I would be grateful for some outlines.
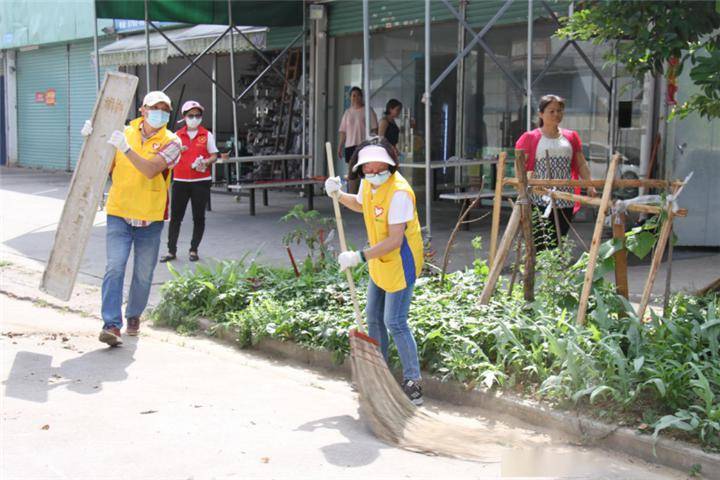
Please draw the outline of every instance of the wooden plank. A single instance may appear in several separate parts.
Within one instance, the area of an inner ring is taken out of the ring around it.
[[[601,202],[596,221],[589,254],[589,260],[585,275],[582,291],[578,308],[577,323],[581,325],[585,325],[585,318],[591,289],[593,280],[594,272],[601,243],[601,236],[607,210],[610,203],[614,176],[620,159],[620,155],[614,155],[609,166],[602,195]]]
[[[532,232],[532,218],[530,202],[528,195],[527,174],[525,164],[525,152],[515,156],[515,167],[518,179],[518,198],[517,203],[521,209],[521,215],[520,224],[526,247],[525,256],[524,297],[526,301],[531,302],[534,300],[535,260],[535,251],[534,240]]]
[[[482,292],[479,300],[480,304],[487,304],[492,296],[497,282],[513,242],[517,234],[521,215],[520,206],[516,204],[514,207],[507,226],[499,245],[496,257],[491,267],[487,282]]]
[[[613,238],[622,242],[622,248],[616,252],[614,256],[615,260],[615,273],[616,289],[618,294],[623,296],[627,299],[629,295],[627,264],[627,251],[625,248],[626,215],[622,214],[614,214],[612,218],[613,232]]]
[[[655,280],[672,229],[674,215],[671,208],[668,211],[668,216],[661,229],[655,249],[652,260],[649,273],[643,292],[640,304],[638,310],[638,318],[642,320],[649,303],[650,297]]]
[[[98,207],[102,199],[106,182],[115,153],[115,148],[107,142],[113,131],[123,129],[137,86],[138,78],[132,75],[115,72],[107,72],[91,116],[93,131],[83,142],[56,233],[53,247],[40,286],[41,290],[62,300],[66,301],[70,299]]]
[[[505,166],[507,155],[506,151],[499,154],[499,159],[496,168],[496,175],[495,194],[493,202],[493,209],[489,256],[489,263],[491,267],[493,265],[497,249],[497,243],[499,232],[500,219],[502,204],[503,183],[504,177]]]
[[[584,188],[593,187],[597,188],[604,187],[604,180],[577,180],[555,179],[528,179],[529,186],[534,187],[552,188],[555,187],[579,187]],[[663,180],[644,180],[622,179],[615,179],[612,185],[612,189],[625,188],[639,188],[639,187],[664,189],[671,188],[676,188],[682,185],[684,181],[678,180],[671,182]],[[509,178],[504,180],[504,185],[517,187],[517,178]]]

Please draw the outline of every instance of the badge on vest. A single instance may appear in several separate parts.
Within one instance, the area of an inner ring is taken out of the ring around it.
[[[382,216],[383,212],[384,214],[384,210],[382,207],[376,206],[374,207],[374,211],[376,218]]]
[[[203,144],[207,143],[207,138],[204,136],[199,136],[198,139],[198,143]]]
[[[153,143],[152,146],[153,150],[157,151],[160,147],[160,144],[158,143]]]

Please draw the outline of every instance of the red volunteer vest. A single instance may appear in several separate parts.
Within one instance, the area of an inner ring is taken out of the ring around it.
[[[198,132],[192,140],[188,135],[186,126],[176,132],[182,143],[184,150],[181,155],[178,165],[174,168],[173,173],[175,179],[184,180],[190,180],[211,179],[211,171],[209,167],[205,172],[199,172],[191,168],[194,161],[200,156],[207,159],[210,155],[207,149],[208,130],[201,126],[198,127]]]

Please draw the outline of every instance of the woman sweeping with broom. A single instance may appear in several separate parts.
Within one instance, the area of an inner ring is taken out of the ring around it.
[[[387,362],[388,354],[388,329],[396,345],[403,369],[403,390],[414,405],[421,405],[423,401],[420,370],[416,343],[408,325],[407,318],[415,282],[423,267],[423,246],[413,190],[397,169],[395,151],[386,139],[376,137],[359,144],[349,165],[355,165],[349,175],[362,178],[358,194],[349,194],[341,191],[342,182],[339,176],[326,179],[325,186],[327,194],[352,210],[363,214],[370,246],[362,251],[343,251],[338,258],[341,271],[365,262],[369,264],[370,281],[368,287],[366,312],[369,335],[380,344],[381,351]]]

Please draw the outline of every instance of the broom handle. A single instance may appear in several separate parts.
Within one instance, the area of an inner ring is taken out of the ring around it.
[[[363,323],[362,316],[357,298],[356,290],[352,274],[348,267],[345,271],[353,304],[356,322],[358,327],[361,332],[365,331]],[[342,251],[347,251],[347,247],[346,240],[339,202],[337,198],[333,197],[332,200],[340,244]],[[325,142],[328,166],[328,172],[330,177],[335,177],[334,166],[334,158],[330,142]]]

